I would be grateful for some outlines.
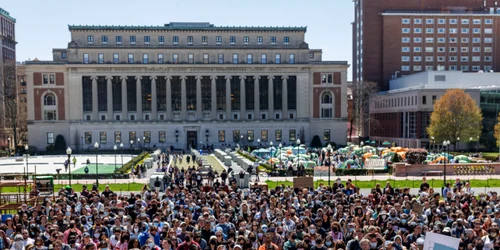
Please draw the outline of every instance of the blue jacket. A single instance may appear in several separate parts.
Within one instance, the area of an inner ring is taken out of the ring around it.
[[[138,239],[140,243],[141,247],[145,245],[148,238],[149,239],[150,237],[150,233],[148,231],[144,231],[146,232],[142,232],[139,236]],[[155,245],[160,246],[160,235],[158,232],[153,236]]]

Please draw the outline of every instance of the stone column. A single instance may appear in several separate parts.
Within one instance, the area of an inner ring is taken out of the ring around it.
[[[113,76],[108,76],[106,77],[107,81],[107,120],[114,120],[113,117],[113,99],[112,82]]]
[[[172,106],[171,87],[171,81],[172,77],[170,76],[166,76],[166,102],[167,100],[166,107],[166,114],[167,120],[171,120],[172,118]]]
[[[268,115],[268,119],[274,119],[274,104],[273,102],[274,98],[273,93],[274,93],[273,89],[274,85],[273,80],[274,80],[274,76],[269,76],[268,79]]]
[[[287,104],[288,106],[288,100],[287,95],[288,97],[288,89],[287,84],[288,76],[282,76],[282,117],[283,115],[282,119],[288,119],[288,109]]]
[[[200,120],[203,118],[202,105],[201,84],[202,76],[196,76],[196,115],[198,120]]]
[[[97,81],[98,77],[97,76],[93,76],[92,78],[91,76],[92,82],[92,112],[93,120],[97,121],[99,120],[98,113],[98,93]]]
[[[122,116],[121,120],[128,120],[128,116],[127,97],[127,84],[126,79],[127,81],[127,76],[121,76],[120,78],[122,82],[121,81],[122,93]]]
[[[186,81],[187,77],[185,76],[181,76],[181,115],[181,119],[186,119],[187,117],[187,100]]]
[[[229,76],[227,76],[225,77],[226,81],[226,119],[228,119],[228,121],[231,117],[231,78],[233,77]]]
[[[213,120],[216,120],[217,118],[217,99],[216,86],[216,82],[217,76],[212,76],[210,77],[211,81],[211,116]]]
[[[151,120],[157,120],[157,98],[156,81],[157,77],[156,76],[152,76],[150,77],[151,81],[151,98],[152,96],[151,103]]]
[[[142,86],[141,82],[142,78],[141,76],[137,76],[135,77],[136,81],[136,99],[137,103],[136,108],[137,106],[136,116],[136,120],[143,120],[142,111],[142,90],[141,86]]]
[[[260,119],[260,86],[259,84],[260,76],[254,76],[254,104],[255,118],[253,119]]]
[[[240,119],[242,120],[246,120],[246,113],[245,115],[246,107],[246,94],[245,85],[246,76],[240,76]]]

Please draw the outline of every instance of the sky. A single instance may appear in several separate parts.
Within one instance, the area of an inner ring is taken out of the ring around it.
[[[348,61],[351,65],[353,6],[352,0],[189,0],[150,0],[144,1],[120,0],[51,0],[47,1],[31,0],[16,0],[14,1],[1,1],[0,6],[16,19],[17,61],[23,61],[36,58],[40,60],[52,60],[52,48],[66,48],[71,39],[67,24],[96,25],[161,25],[171,22],[209,22],[217,26],[307,26],[306,41],[311,49],[323,49],[323,60],[333,60]]]

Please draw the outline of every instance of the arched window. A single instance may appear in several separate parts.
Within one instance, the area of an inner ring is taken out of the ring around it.
[[[320,100],[321,118],[326,118],[326,119],[335,117],[333,115],[333,97],[331,92],[327,91],[321,94]]]
[[[49,93],[45,95],[44,100],[44,106],[54,106],[56,105],[56,101],[55,96],[51,93]]]
[[[332,102],[332,97],[330,93],[326,92],[324,93],[323,94],[321,98],[321,103],[324,104],[331,104]]]

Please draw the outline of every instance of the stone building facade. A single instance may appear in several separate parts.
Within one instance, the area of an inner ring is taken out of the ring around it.
[[[163,26],[69,26],[71,38],[67,48],[53,50],[53,61],[32,61],[26,63],[26,75],[28,92],[28,127],[30,144],[42,150],[55,142],[55,137],[60,134],[65,138],[67,144],[76,149],[87,149],[97,142],[105,149],[122,144],[126,147],[167,147],[186,148],[190,146],[201,147],[207,145],[253,145],[270,143],[288,145],[295,144],[298,139],[307,144],[317,134],[322,140],[345,144],[346,139],[347,97],[347,61],[322,61],[321,50],[310,49],[304,39],[306,27],[221,27],[206,23],[170,23]]]

